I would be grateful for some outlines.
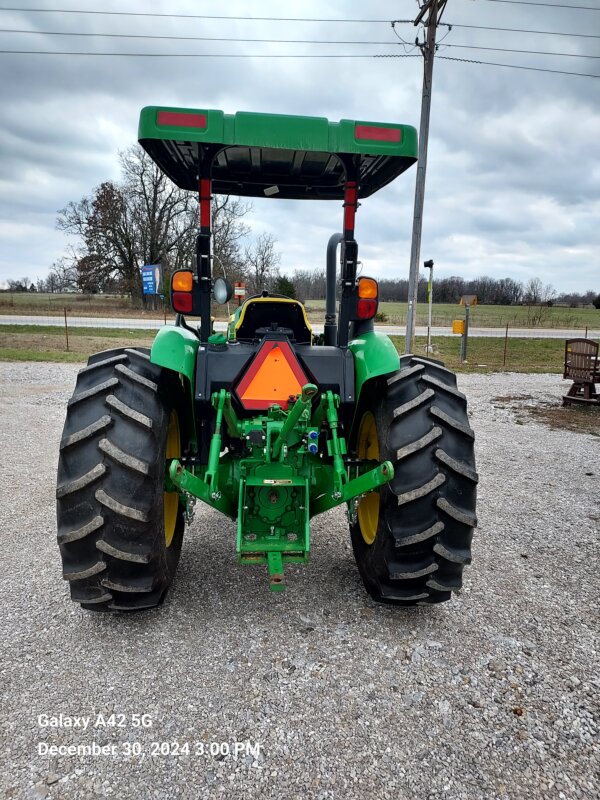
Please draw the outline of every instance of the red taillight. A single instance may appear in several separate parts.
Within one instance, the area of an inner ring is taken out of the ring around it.
[[[361,125],[355,125],[355,139],[360,140],[394,142],[398,143],[401,142],[402,129],[375,126]]]
[[[179,313],[191,313],[193,306],[192,292],[172,292],[172,305],[174,310]]]
[[[207,124],[206,115],[197,113],[172,112],[166,111],[159,111],[157,117],[158,125],[164,126],[177,127],[207,128]]]
[[[377,300],[362,298],[358,300],[357,307],[357,315],[358,319],[370,319],[375,316],[377,309]]]

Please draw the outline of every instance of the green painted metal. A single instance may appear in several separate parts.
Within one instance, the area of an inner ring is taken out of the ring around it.
[[[197,353],[200,343],[197,337],[185,328],[171,325],[166,325],[158,331],[151,348],[150,358],[151,362],[181,375],[186,388],[188,405],[186,417],[190,436],[190,442],[194,447],[196,444],[196,428],[194,408],[195,373]]]
[[[150,357],[153,363],[184,375],[192,387],[195,382],[195,371],[197,354],[200,343],[196,336],[185,328],[171,325],[167,325],[159,329],[152,345]]]
[[[221,432],[223,420],[223,411],[227,396],[227,393],[223,388],[213,400],[217,412],[214,432],[211,438],[208,459],[208,465],[204,476],[204,480],[209,486],[212,499],[220,498],[221,494],[219,487],[219,469],[220,455],[222,447],[222,437]]]
[[[354,357],[355,371],[355,386],[357,406],[364,386],[371,379],[396,372],[400,366],[400,361],[398,353],[390,338],[385,334],[376,331],[372,331],[363,334],[351,341],[348,346]]]
[[[210,486],[202,479],[183,467],[179,460],[175,459],[171,461],[169,469],[169,476],[172,484],[182,491],[200,499],[225,514],[232,517],[235,515],[235,507],[232,506],[230,498],[226,496],[212,496],[210,490]]]
[[[417,145],[416,128],[396,123],[344,119],[339,122],[330,122],[323,117],[247,112],[226,114],[218,110],[150,106],[141,109],[138,133],[138,140],[157,139],[175,142],[185,141],[227,145],[235,145],[335,153],[396,155],[417,157]],[[386,128],[400,131],[400,141],[384,141],[373,139],[358,139],[356,135],[357,126],[382,129]],[[174,124],[160,124],[158,115],[162,112],[180,115],[180,121],[186,115],[199,115],[205,118],[205,127],[191,127]]]
[[[282,554],[277,551],[269,551],[267,554],[267,561],[270,580],[270,589],[273,591],[282,591],[286,588],[283,582],[283,561]]]
[[[213,154],[220,149],[229,149],[228,158],[213,165],[213,192],[218,193],[265,197],[264,189],[277,183],[277,174],[282,185],[273,197],[339,199],[343,197],[343,163],[331,155],[357,156],[360,164],[359,196],[366,197],[383,186],[413,164],[417,157],[417,133],[413,126],[396,123],[343,119],[337,123],[318,117],[240,112],[230,115],[218,110],[148,106],[141,111],[138,133],[139,142],[168,176],[184,189],[198,190],[198,147],[210,150]]]
[[[329,496],[323,496],[317,499],[313,504],[313,513],[316,515],[324,512],[343,502],[348,502],[368,492],[375,490],[389,482],[393,477],[394,473],[393,464],[389,461],[385,461],[359,476],[344,483],[341,498]]]
[[[310,411],[312,399],[318,390],[317,386],[309,383],[302,387],[302,392],[300,398],[294,403],[283,424],[277,438],[273,444],[273,458],[277,459],[290,438],[294,429],[302,416],[306,417],[310,415]]]
[[[308,560],[310,547],[309,496],[309,479],[295,474],[292,467],[278,463],[255,468],[253,475],[242,479],[240,485],[236,550],[238,554],[238,561],[243,564],[266,564],[269,568],[271,590],[280,590],[284,587],[282,566],[286,563],[304,563]],[[279,554],[275,563],[271,553]]]
[[[322,404],[327,422],[331,432],[331,438],[327,443],[327,449],[328,455],[332,457],[333,463],[333,482],[334,488],[331,494],[331,499],[337,501],[335,504],[342,502],[343,494],[343,487],[347,480],[347,472],[344,464],[343,457],[347,453],[345,439],[339,435],[338,429],[339,423],[337,412],[340,400],[339,396],[335,395],[330,391],[326,391],[322,398]]]
[[[348,503],[349,514],[354,512],[355,498],[384,484],[394,475],[390,462],[379,465],[368,462],[358,466],[356,476],[350,479],[344,460],[347,445],[340,431],[338,418],[339,396],[329,391],[324,392],[314,412],[311,404],[318,387],[308,383],[287,412],[277,405],[272,405],[265,414],[239,419],[233,407],[230,393],[223,389],[213,395],[212,401],[216,414],[207,465],[188,468],[178,460],[172,460],[169,469],[169,483],[183,493],[199,499],[237,521],[236,549],[239,562],[245,564],[262,564],[267,566],[272,591],[281,591],[285,586],[283,572],[285,563],[306,563],[310,550],[310,518],[337,505]],[[230,436],[243,442],[244,446],[235,456],[222,452],[224,425]]]

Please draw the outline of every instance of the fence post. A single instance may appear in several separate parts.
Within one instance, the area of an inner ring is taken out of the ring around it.
[[[468,340],[469,328],[470,306],[466,304],[465,309],[465,324],[463,336],[463,349],[462,358],[463,362],[467,360],[467,354]]]
[[[588,327],[586,324],[585,333],[585,337],[587,340],[588,336]]]
[[[67,310],[65,306],[64,308],[64,323],[65,329],[66,343],[66,347],[67,353],[69,350],[69,340],[68,333],[67,314]]]
[[[506,365],[507,350],[508,334],[509,324],[507,323],[506,322],[505,339],[504,345],[503,364],[503,369]]]

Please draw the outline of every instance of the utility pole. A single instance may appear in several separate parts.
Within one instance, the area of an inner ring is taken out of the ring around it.
[[[413,353],[414,343],[419,275],[419,265],[426,170],[434,55],[435,53],[436,29],[448,0],[426,0],[414,22],[415,27],[422,22],[426,28],[426,38],[424,43],[419,45],[424,58],[424,70],[416,183],[409,278],[407,319],[405,343],[405,353]]]

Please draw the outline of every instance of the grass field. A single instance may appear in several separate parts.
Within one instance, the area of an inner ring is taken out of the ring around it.
[[[508,323],[510,327],[535,327],[531,322],[529,309],[522,306],[502,306],[481,305],[470,308],[470,324],[474,327],[503,327]],[[551,307],[542,310],[543,316],[540,327],[573,329],[600,328],[600,310],[580,308]],[[434,304],[432,310],[432,326],[450,327],[453,319],[464,319],[465,309],[457,304]],[[386,322],[390,324],[401,325],[406,323],[406,303],[381,302],[378,309],[387,316]],[[311,301],[307,303],[310,317],[315,319],[324,314],[324,301]],[[420,303],[417,307],[417,326],[426,326],[428,318],[428,304]]]
[[[75,316],[164,318],[164,311],[143,310],[133,307],[130,297],[111,295],[98,295],[26,293],[0,293],[0,314],[20,314],[48,316],[62,315],[67,308],[67,314]],[[487,306],[482,305],[471,308],[471,325],[475,327],[503,327],[508,323],[510,327],[533,327],[529,309],[521,306]],[[572,329],[600,328],[600,309],[574,309],[562,307],[544,309],[540,327]],[[450,327],[453,319],[464,318],[464,308],[456,304],[433,304],[432,322],[434,326]],[[398,325],[406,324],[406,303],[382,302],[378,309],[387,316],[386,323]],[[306,303],[309,318],[313,322],[322,322],[324,318],[325,300],[311,300]],[[417,325],[427,325],[428,306],[420,303],[417,308]],[[226,319],[225,307],[215,307],[213,314],[219,319]],[[172,317],[172,312],[167,309],[167,315]]]
[[[152,331],[115,329],[72,328],[69,332],[69,348],[67,352],[64,328],[52,326],[22,326],[0,325],[0,361],[59,361],[72,362],[85,361],[92,353],[111,348],[131,346],[150,346],[153,339]]]
[[[478,337],[469,339],[468,350],[468,360],[464,364],[460,362],[460,337],[432,337],[433,351],[431,357],[441,359],[449,368],[459,372],[485,372],[506,371],[534,373],[563,373],[564,341],[559,339],[508,338],[506,360],[504,364],[504,340],[492,337]],[[425,337],[417,337],[415,343],[415,352],[425,354],[426,342]],[[400,352],[404,349],[404,337],[391,337]]]
[[[140,315],[161,318],[164,313],[162,309],[155,311],[151,308],[141,309],[135,305],[129,296],[104,294],[86,295],[75,293],[20,293],[0,292],[0,314],[55,315],[63,315],[65,307],[68,314],[80,316],[95,316],[104,317],[127,316],[131,317]],[[171,313],[169,308],[167,313]]]
[[[116,329],[71,328],[69,332],[69,350],[67,351],[64,329],[60,326],[0,325],[0,360],[75,361],[85,361],[90,354],[109,348],[128,346],[150,346],[153,340],[153,331]],[[449,367],[458,371],[473,371],[562,372],[564,342],[559,339],[526,339],[512,338],[508,340],[506,362],[504,364],[504,340],[492,337],[473,338],[469,340],[468,363],[461,365],[459,357],[459,337],[434,337],[432,341],[434,352],[430,355],[444,361]],[[425,353],[425,337],[417,337],[415,352]],[[404,341],[402,337],[391,337],[397,348],[403,350]]]

